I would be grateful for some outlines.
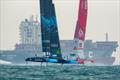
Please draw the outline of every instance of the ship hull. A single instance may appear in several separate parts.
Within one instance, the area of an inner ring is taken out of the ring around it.
[[[4,52],[0,52],[0,60],[11,62],[13,64],[24,64],[25,63],[25,59],[28,57],[32,57],[35,56],[35,53],[28,52],[20,51],[21,52],[15,51],[2,51]]]
[[[21,64],[25,63],[25,59],[29,57],[34,57],[37,52],[37,55],[41,57],[41,56],[45,56],[44,55],[41,50],[41,46],[38,46],[24,45],[23,44],[21,45],[16,46],[16,49],[15,50],[7,51],[0,51],[0,60],[8,61],[13,63],[14,64]],[[93,45],[97,43],[92,44],[94,43],[91,42],[91,40],[86,40],[85,43],[85,48],[84,52],[85,54],[85,58],[89,58],[89,52],[92,52],[93,53],[93,57],[91,58],[95,59],[98,64],[104,63],[102,64],[109,65],[107,64],[112,65],[114,63],[115,59],[116,58],[112,57],[112,53],[116,51],[117,45],[117,43],[115,42],[109,42],[109,44],[112,44],[106,47],[103,45],[107,42],[103,42],[105,43],[100,45],[103,47],[98,47],[98,45],[97,45],[94,47],[91,46],[95,46]],[[74,46],[74,41],[72,40],[61,40],[60,45],[61,45],[62,57],[66,58],[67,59],[68,59],[70,54],[74,52],[73,50]],[[35,49],[37,48],[37,50],[33,50]]]
[[[9,52],[3,51],[5,52],[0,52],[0,60],[12,62],[10,63],[15,64],[25,64],[26,63],[25,60],[27,57],[31,57],[35,56],[35,53],[22,52],[8,51]],[[106,57],[94,57],[93,60],[95,61],[94,64],[95,65],[107,65],[105,66],[112,65],[114,63],[115,59],[115,57],[112,57],[108,56]]]
[[[94,59],[95,63],[95,65],[103,65],[108,66],[112,65],[115,61],[115,57],[99,57]]]

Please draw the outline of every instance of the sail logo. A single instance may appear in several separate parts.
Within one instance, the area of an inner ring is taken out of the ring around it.
[[[44,17],[43,15],[41,18],[41,20],[42,24],[46,27],[48,31],[52,28],[51,27],[57,26],[56,25],[56,18],[54,16],[50,18],[49,19]]]
[[[84,33],[82,29],[80,29],[79,34],[79,38],[83,38],[84,37]]]

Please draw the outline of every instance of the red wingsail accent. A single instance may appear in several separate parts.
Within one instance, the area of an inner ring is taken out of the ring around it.
[[[75,32],[74,38],[76,38],[83,41],[85,40],[86,27],[87,17],[87,8],[88,10],[87,0],[80,0],[79,6],[78,19]]]

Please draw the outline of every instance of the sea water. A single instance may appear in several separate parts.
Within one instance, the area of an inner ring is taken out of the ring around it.
[[[50,65],[46,66],[36,65],[0,65],[0,80],[120,80],[120,66],[89,66],[73,65]]]

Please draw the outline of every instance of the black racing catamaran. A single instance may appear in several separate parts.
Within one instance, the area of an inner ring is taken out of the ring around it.
[[[60,48],[59,37],[57,25],[55,10],[54,3],[53,5],[52,0],[40,0],[40,6],[41,26],[42,42],[42,50],[45,55],[44,57],[37,57],[27,58],[26,61],[41,62],[45,62],[58,63],[77,64],[84,64],[85,62],[89,62],[93,63],[94,61],[90,59],[91,60],[87,59],[84,59],[84,47],[85,33],[86,29],[87,15],[87,0],[79,0],[79,5],[78,18],[75,34],[74,38],[75,40],[75,45],[74,49],[75,51],[75,55],[76,55],[74,59],[66,60],[65,61],[62,57],[61,49]]]
[[[41,29],[42,43],[42,51],[44,55],[43,57],[39,57],[35,56],[37,57],[32,57],[25,59],[25,61],[40,62],[45,62],[58,63],[63,63],[61,64],[70,62],[68,60],[64,60],[62,57],[60,45],[59,41],[59,37],[57,25],[55,10],[54,3],[53,5],[52,0],[40,0],[40,14],[41,18],[40,16],[41,25]]]

